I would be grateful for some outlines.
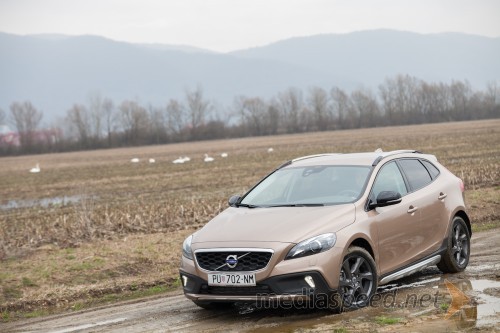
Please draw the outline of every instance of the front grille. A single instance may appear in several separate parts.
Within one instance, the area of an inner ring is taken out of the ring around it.
[[[201,294],[225,295],[238,296],[252,296],[260,294],[271,294],[274,292],[266,285],[260,285],[249,287],[223,287],[203,285],[200,291]]]
[[[213,251],[215,252],[199,252],[195,254],[198,264],[202,269],[210,271],[254,271],[262,269],[266,267],[272,255],[272,252],[254,251],[227,251],[219,252]],[[225,261],[231,256],[237,258],[237,265],[232,269]]]

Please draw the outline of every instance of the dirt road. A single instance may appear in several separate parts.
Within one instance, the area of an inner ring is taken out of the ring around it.
[[[379,301],[370,307],[337,315],[326,312],[306,310],[258,310],[248,307],[237,307],[217,312],[203,310],[198,308],[177,291],[165,296],[151,298],[62,315],[34,319],[4,324],[0,324],[0,332],[183,332],[250,332],[254,331],[263,332],[373,332],[400,331],[415,332],[468,331],[481,332],[500,331],[500,236],[500,229],[473,234],[471,260],[465,272],[452,275],[442,275],[436,268],[431,268],[411,277],[379,288]]]

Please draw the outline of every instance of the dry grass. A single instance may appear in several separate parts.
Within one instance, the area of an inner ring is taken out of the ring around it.
[[[285,161],[303,155],[330,152],[372,151],[380,146],[385,150],[412,148],[436,155],[441,163],[465,181],[473,222],[488,225],[498,223],[500,212],[500,120],[482,121],[316,133],[215,141],[61,154],[0,158],[0,206],[12,200],[36,200],[66,196],[80,198],[78,202],[66,205],[57,204],[6,210],[0,210],[0,307],[12,306],[35,299],[66,298],[95,290],[113,290],[113,285],[125,288],[132,285],[166,283],[176,277],[180,243],[185,235],[204,224],[212,217],[226,207],[227,198],[234,193],[242,193],[271,170]],[[189,155],[193,161],[182,165],[175,165],[170,162],[181,155]],[[31,174],[27,171],[39,161],[42,170],[41,174]],[[203,163],[203,153],[208,153],[217,159],[212,163]],[[131,157],[141,158],[140,164],[130,164]],[[221,152],[230,153],[227,159],[219,158]],[[155,164],[146,163],[149,157],[157,159]],[[267,147],[274,147],[274,153],[267,153]]]

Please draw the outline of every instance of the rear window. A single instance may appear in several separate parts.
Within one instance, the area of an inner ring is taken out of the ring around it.
[[[431,175],[432,177],[432,179],[434,179],[439,175],[440,171],[433,164],[428,161],[424,160],[421,160],[421,161],[425,166]]]
[[[413,191],[417,190],[427,185],[432,182],[431,176],[427,170],[424,166],[419,160],[415,159],[403,159],[398,161],[405,174],[410,186]]]

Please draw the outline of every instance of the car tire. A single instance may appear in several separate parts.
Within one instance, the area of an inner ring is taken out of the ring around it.
[[[443,273],[455,273],[463,271],[468,265],[470,253],[470,233],[464,220],[460,216],[455,216],[448,237],[446,250],[437,266]]]
[[[378,281],[378,276],[375,262],[369,252],[363,248],[355,246],[348,247],[346,254],[343,259],[340,274],[338,296],[339,309],[334,309],[342,311],[361,308],[369,304],[371,297],[376,293]]]

